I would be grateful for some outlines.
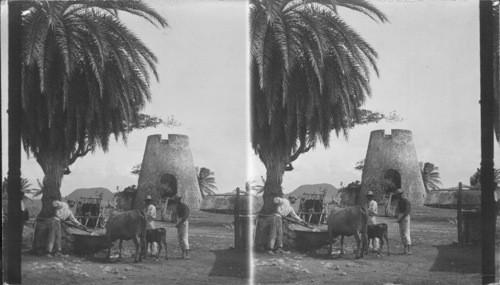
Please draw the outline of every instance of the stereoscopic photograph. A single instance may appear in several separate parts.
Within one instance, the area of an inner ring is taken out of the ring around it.
[[[500,284],[500,31],[499,0],[123,0],[1,1],[2,234],[2,284],[425,284]]]

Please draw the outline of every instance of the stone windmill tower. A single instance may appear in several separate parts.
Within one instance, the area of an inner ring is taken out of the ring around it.
[[[202,200],[192,156],[188,136],[176,134],[168,134],[168,140],[162,139],[161,135],[152,135],[148,136],[140,173],[138,183],[138,190],[134,205],[135,210],[144,208],[144,199],[147,195],[151,195],[156,201],[177,195],[182,197],[182,202],[188,205],[191,210],[199,210]]]
[[[404,197],[410,200],[413,205],[422,205],[426,196],[421,173],[413,140],[412,132],[408,130],[393,129],[391,134],[385,134],[384,130],[380,130],[372,131],[371,133],[363,170],[361,192],[358,198],[358,203],[362,204],[366,203],[366,199],[365,194],[369,191],[373,191],[377,201],[381,200],[382,196],[401,188],[404,192]]]

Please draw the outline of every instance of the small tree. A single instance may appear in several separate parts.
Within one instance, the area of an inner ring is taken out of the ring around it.
[[[217,187],[215,185],[215,181],[214,172],[207,168],[203,167],[199,168],[200,167],[196,167],[197,177],[198,182],[202,198],[205,198],[205,195],[215,195],[214,189],[215,190],[217,190]]]
[[[127,187],[122,191],[115,194],[115,199],[117,203],[117,208],[123,210],[132,210],[133,203],[137,193],[137,190],[136,185],[132,185]]]
[[[359,171],[363,171],[365,162],[365,159],[360,159],[362,160],[357,161],[355,166],[354,169]]]
[[[422,163],[424,162],[420,162],[420,165],[423,182],[426,193],[429,193],[429,191],[434,190],[438,190],[440,185],[442,184],[440,180],[440,175],[438,169],[439,168],[432,163],[428,162]]]
[[[357,198],[361,190],[361,183],[358,179],[357,181],[349,183],[347,186],[339,190],[339,193],[337,199],[341,204],[346,205],[355,205],[357,202]]]
[[[134,175],[139,175],[141,170],[142,163],[139,163],[133,166],[131,171],[130,173]]]

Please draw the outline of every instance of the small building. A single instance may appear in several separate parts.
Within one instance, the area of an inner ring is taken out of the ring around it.
[[[443,189],[430,191],[425,201],[425,206],[429,207],[451,209],[457,209],[457,240],[460,245],[471,243],[479,243],[481,240],[481,190],[479,187],[475,188],[471,188],[460,184],[458,188]],[[500,187],[497,187],[495,191],[496,210],[498,214],[500,204],[497,197],[500,195]]]

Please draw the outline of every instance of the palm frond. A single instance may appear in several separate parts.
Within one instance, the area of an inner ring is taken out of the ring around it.
[[[217,190],[217,188],[215,184],[215,181],[214,172],[207,168],[203,167],[199,168],[200,167],[195,167],[196,172],[199,186],[202,197],[205,197],[205,195],[215,195],[215,190]]]
[[[72,154],[80,149],[101,147],[105,152],[108,148],[110,135],[114,135],[116,140],[121,139],[126,142],[128,132],[124,122],[133,122],[151,96],[149,89],[149,74],[152,73],[158,81],[158,74],[156,69],[157,59],[150,49],[119,20],[118,11],[134,14],[163,27],[167,26],[166,20],[146,4],[141,1],[84,1],[56,2],[42,1],[29,6],[29,12],[23,14],[23,107],[25,118],[23,125],[23,145],[26,151],[37,157],[39,150],[58,149]]]
[[[336,6],[343,6],[368,15],[377,21],[386,22],[386,17],[377,8],[365,1],[343,1],[287,0],[270,2],[257,0],[250,3],[251,70],[252,94],[252,146],[259,155],[264,147],[277,145],[280,141],[284,142],[280,147],[285,148],[292,152],[299,150],[299,146],[313,148],[319,142],[328,148],[332,129],[347,136],[348,130],[359,115],[359,109],[371,92],[370,85],[370,70],[374,70],[377,75],[376,52],[365,40],[342,20],[336,10]],[[283,134],[286,139],[282,141]]]

